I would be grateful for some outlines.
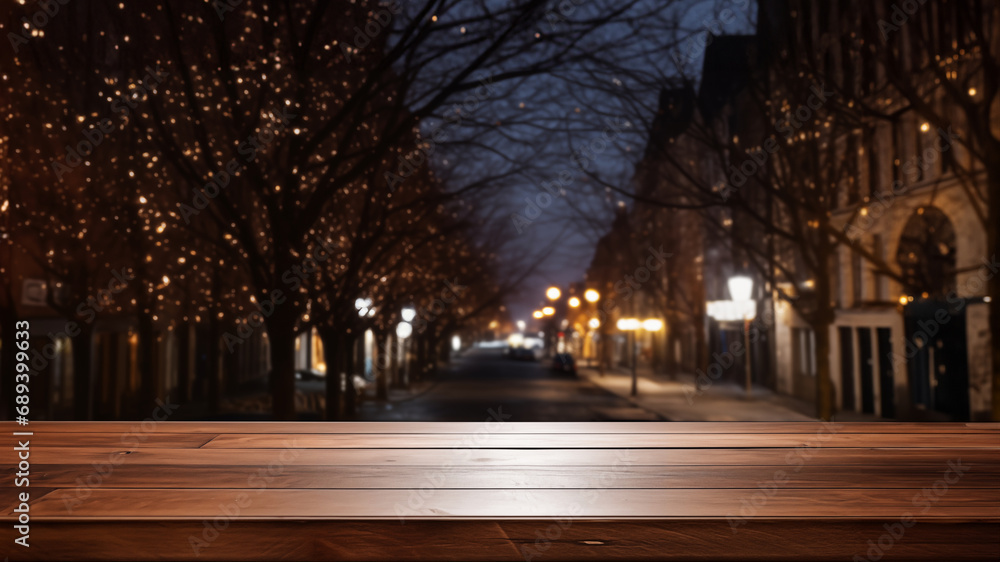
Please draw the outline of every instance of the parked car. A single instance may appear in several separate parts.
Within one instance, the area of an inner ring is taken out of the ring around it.
[[[525,361],[533,361],[537,360],[534,349],[530,348],[516,347],[518,348],[511,348],[509,356],[511,359]]]
[[[554,356],[551,365],[551,369],[554,371],[570,374],[575,376],[577,374],[574,359],[569,353],[561,353]]]

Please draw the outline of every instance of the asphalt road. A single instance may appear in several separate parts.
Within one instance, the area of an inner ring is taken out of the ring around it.
[[[558,421],[663,420],[657,416],[634,406],[630,402],[591,383],[586,379],[551,371],[546,360],[539,362],[509,360],[501,356],[499,350],[470,350],[440,374],[431,386],[410,398],[391,401],[387,403],[369,402],[363,404],[357,419],[372,421],[485,421],[494,412],[503,414],[506,421]]]

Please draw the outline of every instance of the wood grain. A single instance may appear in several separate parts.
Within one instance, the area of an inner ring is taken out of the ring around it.
[[[31,423],[30,430],[37,433],[66,433],[89,432],[113,433],[142,432],[150,433],[169,432],[192,434],[205,433],[369,434],[384,433],[469,434],[486,429],[498,433],[576,433],[589,435],[623,433],[654,433],[731,434],[799,433],[806,434],[829,433],[899,433],[908,434],[969,433],[992,434],[1000,441],[1000,424],[970,422],[964,423],[864,422],[832,422],[828,424],[795,422],[521,422],[505,420],[502,424],[485,418],[483,422],[256,422],[246,423],[224,422],[168,422],[148,423],[123,421],[119,422],[90,422],[40,421]],[[5,433],[26,429],[11,422],[0,422],[0,430]]]
[[[667,520],[589,521],[555,522],[546,520],[456,521],[408,521],[404,526],[394,521],[260,521],[236,520],[196,552],[190,538],[201,539],[206,531],[202,521],[137,521],[109,523],[97,522],[49,522],[32,530],[32,548],[10,553],[15,561],[61,561],[86,559],[107,561],[164,560],[189,561],[220,560],[285,561],[341,560],[369,562],[435,560],[464,561],[633,560],[729,562],[814,561],[846,561],[858,555],[865,560],[869,540],[876,541],[885,531],[881,520],[751,521],[734,534],[727,521],[711,520],[687,521]],[[995,562],[1000,544],[1000,523],[945,521],[923,521],[892,546],[879,561]],[[12,545],[13,528],[1,526],[0,542]]]
[[[999,445],[988,435],[968,435],[961,439],[949,434],[914,435],[909,434],[761,434],[749,439],[743,435],[707,434],[496,434],[477,434],[316,434],[298,435],[292,438],[285,434],[219,434],[205,444],[204,448],[269,449],[292,447],[303,449],[334,448],[375,448],[430,449],[466,447],[534,449],[622,449],[658,448],[663,449],[686,448],[754,448],[837,447],[974,448],[995,448]]]
[[[203,446],[217,435],[214,434],[154,433],[128,432],[120,433],[81,432],[63,433],[41,433],[28,437],[11,437],[9,434],[0,440],[0,447],[14,446],[14,439],[29,440],[32,448],[43,446],[52,447],[78,447],[82,448],[105,447],[121,447],[126,449],[145,448],[195,448]]]
[[[414,466],[351,465],[335,467],[324,465],[271,466],[265,465],[171,465],[122,464],[100,479],[101,488],[231,488],[266,483],[268,488],[337,489],[419,488],[429,484],[445,489],[482,489],[599,488],[618,489],[641,488],[684,489],[711,488],[754,488],[759,484],[782,479],[780,488],[919,488],[944,477],[947,466],[930,465],[876,466],[863,465],[841,466],[808,465],[748,466],[503,466],[484,470],[474,467],[454,467],[443,469]],[[35,486],[74,487],[98,474],[91,465],[35,465],[33,481]],[[1000,488],[1000,465],[977,465],[950,486],[954,488]]]
[[[92,489],[83,497],[74,490],[58,489],[31,503],[35,520],[66,519],[201,519],[219,517],[285,519],[396,519],[400,521],[416,518],[522,518],[561,517],[601,519],[735,517],[753,498],[766,498],[755,507],[754,517],[777,518],[898,518],[908,513],[930,518],[973,518],[1000,519],[1000,489],[949,489],[947,493],[916,505],[915,498],[923,497],[920,489],[778,489],[769,494],[759,489],[618,489],[528,490],[506,489],[474,490],[435,489],[429,484],[426,489],[391,489],[369,490],[347,489],[276,489],[243,487],[230,489]]]
[[[146,448],[129,451],[125,448],[57,448],[39,447],[32,449],[32,462],[42,464],[125,464],[224,465],[265,465],[279,461],[286,465],[327,465],[332,467],[356,465],[403,465],[432,467],[471,466],[485,468],[504,466],[604,466],[627,462],[632,465],[678,466],[722,465],[726,466],[821,465],[837,466],[854,465],[944,465],[950,460],[960,459],[973,465],[1000,464],[1000,450],[980,448],[955,449],[857,448],[782,449],[764,448],[722,449],[564,449],[559,450],[464,448],[425,450],[417,449],[236,449],[208,448],[186,449]]]

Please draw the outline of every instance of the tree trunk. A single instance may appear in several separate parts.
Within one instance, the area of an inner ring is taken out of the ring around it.
[[[815,335],[817,376],[816,387],[816,414],[819,419],[828,421],[833,417],[835,405],[830,364],[830,327],[834,319],[835,312],[831,303],[831,283],[830,260],[833,248],[821,237],[816,250],[817,259],[815,281],[815,301],[816,311],[810,323]],[[825,225],[821,225],[820,232],[824,232]]]
[[[695,365],[701,366],[703,369],[708,367],[709,363],[709,353],[708,336],[707,334],[708,328],[705,315],[700,314],[695,316],[696,331],[695,338],[695,354],[696,360]]]
[[[384,344],[387,340],[387,336],[379,332],[374,332],[374,340],[377,344],[373,346],[374,357],[373,358],[373,369],[376,382],[376,396],[377,400],[384,401],[388,398],[387,394],[388,358],[388,349]]]
[[[417,347],[416,352],[416,368],[418,379],[423,380],[429,378],[430,374],[428,368],[426,338],[421,335],[414,339],[414,343]]]
[[[988,284],[989,306],[989,326],[991,341],[991,365],[992,381],[991,412],[993,421],[1000,421],[1000,274],[991,272]],[[987,232],[987,260],[992,262],[1000,248],[1000,159],[1000,149],[992,150],[991,159],[987,159],[987,181],[989,201],[989,218]]]
[[[355,359],[355,353],[357,345],[357,341],[354,333],[346,333],[342,343],[342,348],[340,352],[343,356],[344,367],[343,371],[346,378],[346,385],[344,405],[345,415],[347,419],[353,419],[356,413],[357,399],[356,388],[354,382],[354,373],[356,364]]]
[[[672,380],[676,380],[679,369],[678,360],[676,352],[676,342],[678,341],[679,323],[676,316],[672,316],[671,321],[668,325],[666,333],[666,344],[665,355],[666,371]]]
[[[219,370],[220,344],[222,337],[222,330],[216,315],[212,314],[208,325],[209,334],[206,353],[206,360],[204,366],[204,374],[206,379],[207,407],[210,414],[215,415],[220,411],[221,401],[221,392],[219,380]]]
[[[156,407],[156,400],[159,396],[160,386],[159,367],[156,363],[154,356],[157,343],[155,329],[152,318],[149,314],[140,313],[138,320],[138,334],[137,365],[139,370],[140,382],[139,401],[134,406],[134,415],[139,419],[143,419],[149,416]]]
[[[342,414],[341,409],[341,373],[343,372],[345,363],[343,355],[343,349],[344,333],[339,329],[327,326],[318,328],[318,332],[323,345],[327,368],[326,381],[326,420],[333,421],[340,419]]]
[[[15,400],[17,379],[15,370],[17,350],[14,335],[18,319],[13,308],[4,307],[2,325],[0,325],[0,371],[3,375],[0,379],[2,386],[0,392],[4,398],[0,407],[2,419],[11,420],[16,416],[16,405]]]
[[[269,380],[269,387],[272,400],[272,416],[274,420],[284,421],[296,419],[295,408],[295,342],[296,338],[295,325],[296,317],[287,303],[284,307],[277,305],[271,315],[267,320],[266,326],[271,348],[271,364],[272,368]]]
[[[190,386],[191,377],[190,360],[191,351],[190,340],[191,325],[189,321],[182,321],[177,328],[178,348],[178,402],[183,405],[191,400]]]
[[[93,419],[92,378],[93,344],[93,324],[84,322],[79,326],[80,330],[79,334],[72,339],[73,385],[74,420],[84,421]]]

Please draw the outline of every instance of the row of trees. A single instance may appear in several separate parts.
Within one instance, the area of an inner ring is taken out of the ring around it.
[[[514,117],[522,107],[510,101],[527,78],[550,75],[587,59],[586,53],[621,42],[621,34],[600,32],[663,9],[640,1],[553,5],[541,0],[496,3],[435,0],[411,3],[296,1],[192,2],[158,1],[134,10],[109,0],[89,0],[60,7],[59,13],[38,17],[33,3],[12,8],[2,31],[28,29],[26,38],[3,53],[6,216],[12,259],[29,259],[48,278],[51,306],[67,319],[81,320],[77,307],[107,286],[111,269],[127,269],[130,279],[98,305],[97,317],[122,316],[136,319],[140,381],[136,412],[148,411],[162,389],[154,348],[160,331],[209,322],[213,339],[257,323],[268,334],[274,418],[294,418],[296,335],[315,326],[323,339],[329,372],[352,372],[353,343],[364,328],[389,335],[403,305],[429,310],[446,286],[469,288],[432,317],[419,337],[438,348],[447,334],[501,308],[500,297],[530,273],[531,266],[497,268],[507,242],[489,228],[489,204],[530,164],[488,142],[527,124]],[[80,334],[73,337],[75,418],[92,415],[92,322],[79,321]],[[463,149],[490,158],[487,166],[454,166]],[[340,384],[328,377],[328,415],[335,418]],[[369,299],[379,314],[363,319],[354,307],[358,298]],[[15,315],[13,281],[6,286],[5,312]]]

